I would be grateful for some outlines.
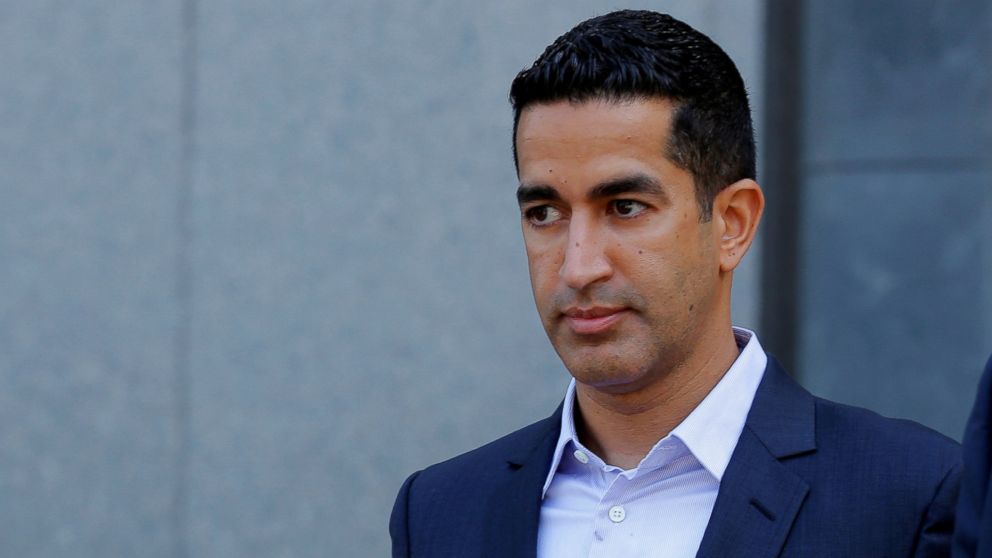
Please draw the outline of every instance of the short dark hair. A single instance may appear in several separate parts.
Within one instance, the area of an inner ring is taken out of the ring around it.
[[[597,99],[623,101],[641,98],[660,97],[672,101],[675,107],[666,156],[674,163],[692,174],[703,220],[711,217],[713,199],[719,191],[736,181],[756,176],[754,135],[747,95],[742,78],[730,57],[707,36],[671,16],[650,11],[623,10],[586,20],[555,40],[530,67],[520,72],[512,82],[509,98],[514,111],[513,140],[514,163],[518,165],[516,135],[522,110],[532,105],[566,100],[576,103]]]

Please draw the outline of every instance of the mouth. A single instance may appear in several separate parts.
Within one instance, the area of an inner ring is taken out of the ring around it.
[[[597,307],[581,308],[574,307],[566,309],[563,313],[563,319],[574,333],[580,335],[595,335],[607,332],[625,316],[627,309],[622,307]]]

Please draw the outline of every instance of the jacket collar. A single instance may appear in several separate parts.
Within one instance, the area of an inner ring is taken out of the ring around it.
[[[810,488],[805,481],[783,465],[781,461],[815,451],[815,399],[789,376],[770,355],[764,377],[759,386],[744,428],[722,481],[716,502],[697,556],[701,557],[744,556],[765,557],[778,555]],[[542,489],[560,431],[562,408],[561,404],[552,416],[536,424],[529,439],[517,445],[519,449],[507,456],[508,473],[487,504],[490,519],[485,527],[484,556],[534,558],[536,553]]]
[[[536,558],[537,541],[543,485],[560,430],[562,408],[560,404],[554,414],[533,426],[530,439],[517,444],[518,449],[507,456],[508,473],[493,492],[490,501],[486,505],[488,512],[488,521],[484,528],[484,544],[481,556],[495,558]]]
[[[770,357],[764,378],[759,387],[745,426],[722,483],[697,556],[702,557],[718,557],[732,555],[762,557],[778,555],[809,490],[808,484],[783,464],[785,460],[815,451],[815,399],[786,374],[777,361]]]

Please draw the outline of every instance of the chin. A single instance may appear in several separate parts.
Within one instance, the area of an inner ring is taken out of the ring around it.
[[[623,361],[626,359],[608,358],[596,358],[590,355],[583,355],[581,353],[563,361],[566,367],[577,382],[607,393],[627,393],[639,390],[649,381],[647,367],[640,363]]]

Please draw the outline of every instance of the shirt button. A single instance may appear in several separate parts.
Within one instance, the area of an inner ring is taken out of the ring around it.
[[[609,519],[615,523],[621,523],[625,518],[626,513],[624,508],[618,505],[610,508],[609,513]]]
[[[580,450],[576,450],[573,454],[576,460],[584,464],[589,463],[589,458],[584,452]]]

